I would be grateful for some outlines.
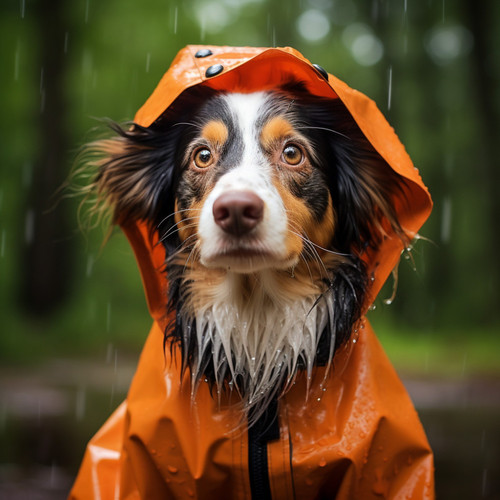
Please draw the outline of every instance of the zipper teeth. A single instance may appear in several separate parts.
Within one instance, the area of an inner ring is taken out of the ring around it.
[[[278,404],[276,398],[270,404],[266,411],[254,424],[248,431],[248,458],[251,495],[252,500],[272,500],[268,464],[267,446],[269,442],[279,439],[280,435],[278,416]]]
[[[269,480],[269,475],[267,455],[267,442],[262,440],[258,434],[258,431],[253,433],[251,428],[249,434],[249,467],[251,494],[252,499],[259,500],[272,500]]]

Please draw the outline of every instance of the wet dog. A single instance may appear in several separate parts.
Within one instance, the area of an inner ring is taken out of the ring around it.
[[[247,93],[220,93],[202,88],[185,92],[160,118],[147,128],[134,124],[127,128],[113,126],[116,136],[90,145],[97,154],[97,174],[91,189],[98,193],[98,204],[110,208],[116,223],[134,220],[147,221],[166,251],[165,271],[169,279],[168,310],[172,319],[165,330],[165,341],[169,347],[181,346],[183,371],[190,370],[193,395],[200,381],[208,380],[214,392],[233,391],[239,395],[243,413],[253,424],[275,399],[287,391],[299,371],[310,377],[314,365],[330,365],[337,349],[349,338],[368,301],[367,290],[370,280],[362,257],[370,249],[376,249],[389,230],[406,242],[407,238],[398,221],[393,201],[402,181],[370,145],[340,100],[312,97],[300,83],[293,82],[274,91]]]

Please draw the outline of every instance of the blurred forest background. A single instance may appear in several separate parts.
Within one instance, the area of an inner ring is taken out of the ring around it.
[[[388,307],[379,299],[370,315],[391,358],[402,372],[411,376],[465,378],[500,376],[500,262],[498,136],[500,125],[500,2],[457,0],[151,0],[142,3],[132,0],[4,0],[0,7],[0,100],[2,109],[0,162],[0,360],[5,380],[17,370],[27,370],[35,380],[48,358],[70,359],[69,367],[77,367],[79,357],[114,366],[115,373],[121,359],[136,360],[150,324],[138,272],[129,245],[117,230],[103,247],[104,231],[81,232],[77,215],[79,199],[61,198],[58,189],[67,179],[80,146],[104,130],[99,119],[130,120],[152,91],[179,49],[188,44],[294,46],[313,62],[373,98],[398,133],[433,196],[435,208],[414,249],[415,263],[402,259],[397,299]],[[90,412],[82,381],[74,395],[77,418]],[[5,401],[0,407],[0,430],[10,421],[9,407]],[[114,396],[104,406],[104,415],[119,402]],[[86,439],[98,426],[94,421],[85,428]],[[391,296],[391,282],[383,290],[382,299]],[[9,462],[6,451],[12,443],[0,453],[0,462]]]

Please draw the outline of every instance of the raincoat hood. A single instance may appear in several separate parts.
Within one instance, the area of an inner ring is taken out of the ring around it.
[[[165,325],[167,277],[164,272],[165,251],[145,223],[125,224],[121,225],[134,249],[143,280],[149,309],[154,321],[127,398],[88,445],[82,466],[70,498],[204,498],[250,498],[252,489],[248,476],[250,439],[245,432],[235,430],[239,417],[231,405],[212,397],[207,385],[202,385],[193,400],[187,379],[181,382],[179,354],[176,349],[163,351],[163,333]],[[324,368],[319,368],[306,399],[306,382],[300,379],[279,402],[279,435],[266,446],[272,498],[329,498],[348,499],[389,498],[431,498],[433,494],[433,459],[424,432],[407,394],[375,337],[368,322],[365,321],[349,347],[336,354],[336,363],[343,368],[331,370],[324,385]],[[273,89],[292,80],[304,82],[311,95],[341,100],[376,151],[403,180],[401,198],[395,204],[401,226],[409,236],[414,236],[429,215],[432,203],[428,192],[400,141],[373,101],[308,60],[292,48],[269,48],[188,46],[180,51],[152,94],[135,116],[134,122],[146,128],[154,123],[184,91],[198,84],[220,91],[249,92]],[[395,235],[389,235],[375,251],[368,251],[364,257],[372,280],[369,300],[374,299],[401,255],[403,244]]]

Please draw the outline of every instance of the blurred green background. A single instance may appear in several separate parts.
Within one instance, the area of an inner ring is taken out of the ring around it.
[[[37,474],[50,474],[47,499],[62,495],[81,457],[84,443],[123,396],[150,324],[135,260],[124,237],[117,231],[103,247],[104,231],[82,232],[77,221],[78,200],[60,196],[58,189],[68,176],[80,147],[104,129],[98,119],[129,120],[153,90],[179,49],[188,44],[293,46],[311,60],[374,99],[397,132],[434,197],[435,208],[414,251],[415,263],[401,259],[397,300],[389,307],[381,300],[392,295],[392,284],[388,283],[370,316],[393,362],[407,382],[436,450],[444,432],[442,422],[456,421],[456,435],[477,435],[477,440],[458,449],[451,436],[437,456],[439,489],[445,498],[473,498],[464,487],[445,482],[460,467],[452,459],[462,452],[474,460],[470,491],[479,498],[500,498],[499,438],[496,424],[500,402],[500,300],[500,231],[500,170],[496,159],[500,113],[500,3],[495,1],[443,0],[152,0],[145,2],[126,0],[4,0],[0,7],[0,99],[2,111],[0,165],[0,390],[0,485],[3,477],[11,499],[20,491],[21,484],[36,483]],[[48,422],[43,432],[51,436],[52,444],[40,445],[38,426]]]

